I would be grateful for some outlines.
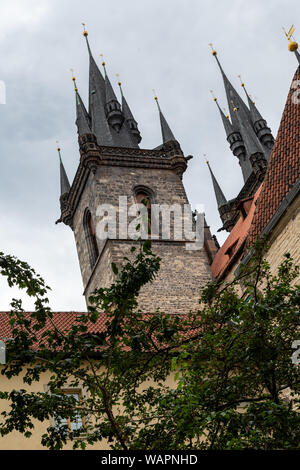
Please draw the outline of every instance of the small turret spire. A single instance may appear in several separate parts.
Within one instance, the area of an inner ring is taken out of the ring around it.
[[[211,93],[213,97],[213,100],[216,104],[219,110],[221,118],[222,118],[223,125],[226,133],[226,137],[228,138],[233,132],[235,132],[233,127],[230,121],[229,116],[229,115],[224,113],[222,109],[220,107],[217,99],[214,95],[212,90],[210,90]]]
[[[105,110],[107,119],[110,126],[118,133],[119,133],[123,123],[124,117],[122,112],[120,103],[118,101],[114,91],[107,74],[105,66],[106,65],[104,61],[102,61],[102,65],[104,69],[105,77],[105,83],[106,97]]]
[[[219,105],[216,96],[215,98],[211,89],[212,96],[213,94],[213,99],[217,105],[222,119],[226,134],[227,140],[230,145],[230,148],[233,153],[238,159],[242,170],[244,181],[248,178],[248,171],[246,171],[245,167],[246,151],[242,137],[240,132],[234,128],[230,121],[229,116],[223,112]],[[251,167],[250,170],[251,172]]]
[[[241,76],[242,75],[238,75],[239,80],[240,78],[241,86],[243,89],[247,98],[248,103],[251,115],[253,122],[255,122],[263,119],[261,115],[255,105],[255,102],[252,100],[251,95],[249,95],[245,86],[245,84],[242,79]]]
[[[217,181],[211,168],[208,160],[206,160],[206,163],[209,169],[211,176],[214,190],[217,203],[218,209],[223,206],[227,204],[227,201]]]
[[[76,103],[76,122],[78,134],[80,136],[92,133],[91,129],[90,118],[83,102],[78,91],[76,80],[73,69],[71,69],[72,75],[72,79],[74,86],[75,95]]]
[[[212,54],[215,58],[222,75],[223,80],[227,98],[229,110],[230,110],[231,121],[235,129],[238,130],[238,122],[234,113],[231,105],[232,101],[234,102],[236,107],[240,109],[244,119],[248,120],[250,123],[251,119],[250,112],[246,105],[229,80],[226,75],[218,59],[216,50],[213,47],[211,42],[210,45],[212,49]]]
[[[138,124],[136,120],[135,120],[128,104],[124,96],[122,88],[122,84],[119,80],[118,83],[120,90],[122,101],[122,110],[126,124],[127,124],[129,131],[132,135],[134,142],[138,144],[141,140],[141,136],[138,128]]]
[[[59,158],[60,166],[60,181],[61,197],[67,194],[70,190],[70,184],[64,167],[61,156],[61,149],[58,144],[58,141],[57,143],[57,150]]]
[[[265,145],[269,151],[273,147],[274,143],[274,138],[271,132],[271,130],[268,126],[266,120],[262,117],[250,95],[248,93],[244,83],[242,80],[241,75],[237,75],[240,79],[242,88],[243,88],[247,98],[249,107],[250,109],[250,113],[253,125],[255,132],[261,143]],[[270,152],[267,152],[268,157]]]
[[[158,97],[155,95],[154,99],[156,101],[159,113],[160,119],[161,128],[163,144],[171,140],[176,140],[164,116],[162,112],[158,101]]]

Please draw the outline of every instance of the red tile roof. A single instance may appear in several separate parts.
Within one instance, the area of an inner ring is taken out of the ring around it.
[[[66,331],[70,330],[72,326],[75,322],[79,315],[85,314],[87,312],[53,312],[53,320],[57,326],[61,331]],[[12,327],[9,323],[9,312],[0,312],[0,338],[10,338],[11,336]],[[94,324],[90,322],[87,325],[91,333],[101,332],[105,331],[105,324],[107,321],[107,316],[104,314],[100,315],[96,323]],[[53,327],[49,319],[46,322],[45,328],[41,330],[40,335],[44,331],[53,328]],[[31,314],[26,311],[25,316],[29,318]]]
[[[261,192],[252,224],[249,235],[249,244],[253,243],[273,217],[281,203],[287,195],[292,187],[300,177],[300,166],[299,162],[300,156],[300,103],[296,105],[295,98],[299,99],[299,84],[293,83],[297,80],[300,80],[300,66],[294,76],[287,99],[276,140],[272,152],[263,184],[263,188]]]
[[[52,312],[53,315],[52,320],[60,331],[67,333],[76,322],[76,319],[81,315],[87,314],[84,312]],[[10,324],[9,312],[0,312],[0,340],[6,340],[12,337],[12,328]],[[87,324],[89,333],[93,333],[95,334],[105,332],[106,328],[106,324],[109,318],[107,314],[104,313],[99,315],[99,317],[96,323],[88,322]],[[180,331],[184,339],[191,338],[200,331],[198,327],[183,327]],[[54,329],[53,325],[49,319],[47,319],[45,327],[36,333],[38,339],[34,349],[38,350],[38,343],[45,331],[52,330]],[[143,314],[143,320],[149,319],[154,314]],[[25,312],[25,317],[29,318],[31,314],[30,312]],[[179,317],[185,317],[181,313]],[[141,328],[145,328],[144,323]],[[129,349],[126,345],[125,350]],[[161,345],[156,344],[160,347],[164,345]],[[154,340],[155,344],[156,340]]]
[[[215,257],[211,266],[212,274],[215,279],[220,278],[223,274],[227,268],[231,266],[235,259],[235,256],[242,246],[247,238],[249,231],[253,218],[256,206],[256,201],[261,191],[262,186],[260,186],[254,196],[246,218],[240,217],[235,225],[224,243],[217,253]],[[232,247],[232,253],[228,254],[228,253]]]

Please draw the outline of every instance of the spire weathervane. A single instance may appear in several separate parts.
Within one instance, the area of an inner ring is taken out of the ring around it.
[[[221,113],[221,115],[223,110],[223,113],[226,119],[229,119],[229,115],[226,112],[225,108],[222,108],[222,111],[219,105],[218,101],[214,94],[213,90],[210,90],[211,95],[212,93],[213,101],[215,102]]]
[[[122,98],[123,96],[122,84],[120,80],[120,76],[117,72],[116,74],[116,78],[117,76],[118,81],[117,83],[120,89],[121,95]]]
[[[244,87],[245,87],[244,81],[243,83],[240,73],[238,76],[239,80],[240,78],[241,86]]]
[[[289,51],[294,52],[296,52],[298,48],[298,44],[295,40],[293,36],[295,29],[294,25],[292,25],[288,32],[286,32],[284,27],[282,28],[286,37],[287,38],[289,43],[288,46]],[[298,57],[297,58],[299,61]]]
[[[283,27],[283,29],[284,33],[287,38],[289,43],[288,46],[289,51],[294,52],[296,56],[298,62],[300,65],[300,55],[298,51],[298,44],[293,37],[293,34],[295,30],[295,26],[294,28],[293,24],[287,33]]]
[[[246,89],[245,84],[242,79],[240,74],[239,73],[238,78],[239,78],[241,83],[241,87],[243,87],[249,102],[250,99],[252,103],[255,104],[255,103],[252,99],[251,94],[248,93]]]
[[[231,102],[231,103],[233,111],[236,112],[238,111],[238,107],[236,107],[232,99]]]
[[[85,28],[85,23],[82,23],[83,29],[83,36],[86,37],[88,36],[88,33]]]
[[[74,89],[76,93],[78,90],[76,83],[76,79],[74,75],[74,71],[73,68],[70,68],[70,70],[72,74],[72,80],[74,84]]]
[[[212,55],[215,56],[217,55],[217,53],[213,46],[213,45],[210,41],[209,46],[211,47],[212,51]]]
[[[91,57],[91,54],[92,56],[91,52],[88,39],[88,33],[86,29],[85,28],[85,23],[82,23],[83,29],[83,36],[85,37],[87,45],[88,51]]]
[[[212,96],[214,101],[215,101],[216,103],[217,99],[214,95],[214,94],[213,90],[210,90],[210,92]]]
[[[154,94],[154,99],[156,102],[159,112],[161,112],[160,103],[159,105],[158,97],[156,93],[155,89],[152,89],[152,90]]]
[[[105,69],[106,64],[104,60],[104,57],[102,53],[99,54],[102,59],[102,61],[101,65],[103,66],[105,74],[106,76],[106,67]]]

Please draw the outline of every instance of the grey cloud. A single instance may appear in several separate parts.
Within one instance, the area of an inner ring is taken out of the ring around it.
[[[116,83],[115,73],[119,73],[128,102],[138,122],[143,137],[142,147],[153,148],[161,142],[159,121],[152,90],[156,90],[163,111],[174,134],[179,140],[186,155],[194,154],[183,180],[192,205],[203,203],[213,234],[220,226],[212,186],[203,154],[207,156],[227,198],[235,196],[243,183],[238,163],[229,150],[218,114],[209,92],[212,87],[221,105],[227,106],[220,74],[207,44],[213,41],[225,70],[234,84],[239,87],[237,75],[241,73],[260,110],[276,135],[287,93],[297,64],[289,51],[280,26],[289,26],[300,15],[299,1],[290,0],[288,10],[283,0],[245,2],[237,0],[208,2],[200,0],[130,0],[100,1],[16,0],[3,8],[0,24],[1,79],[5,80],[7,88],[7,105],[0,105],[0,162],[1,174],[0,197],[0,249],[29,261],[45,278],[52,287],[51,304],[55,310],[83,309],[82,286],[73,234],[66,226],[54,225],[59,213],[59,168],[54,141],[60,141],[64,163],[71,181],[75,173],[79,158],[75,122],[75,109],[70,67],[74,67],[81,96],[86,101],[88,85],[88,58],[81,27],[82,20],[86,23],[94,56],[104,53],[111,82]],[[7,309],[12,294],[1,280],[0,309]],[[223,232],[219,237],[221,242],[225,236]]]

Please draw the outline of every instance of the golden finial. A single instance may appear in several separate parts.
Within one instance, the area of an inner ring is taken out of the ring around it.
[[[214,101],[215,101],[216,103],[217,99],[214,95],[214,94],[213,90],[210,90],[210,92],[212,95]]]
[[[217,53],[215,49],[213,48],[213,44],[211,43],[209,43],[210,48],[211,46],[212,51],[212,55],[215,56],[217,55]]]
[[[74,75],[74,71],[73,68],[70,68],[70,70],[72,74],[72,80],[74,84],[74,89],[77,93],[78,89],[76,83],[76,79]]]
[[[117,82],[120,87],[121,87],[122,84],[120,80],[119,81],[120,76],[117,72],[116,75],[116,76],[118,80],[118,82]]]
[[[207,159],[207,155],[205,154],[202,155],[205,157],[206,164],[209,165],[209,161]]]
[[[254,104],[256,103],[252,100],[251,95],[252,94],[248,94],[247,90],[246,90],[244,82],[242,80],[241,75],[238,75],[239,78],[241,82],[241,86],[243,87],[245,91],[247,96],[251,99],[252,103]]]
[[[232,100],[231,99],[232,108],[233,106],[233,110],[235,113],[238,109],[234,104]]]
[[[59,141],[57,140],[56,142],[58,154],[59,152],[59,155],[61,150],[59,146]]]
[[[241,86],[244,87],[245,86],[244,82],[242,80],[241,75],[238,75],[239,80],[240,78]]]
[[[105,62],[103,59],[104,59],[104,57],[102,53],[101,52],[100,56],[102,59],[102,66],[105,68],[106,63]]]
[[[287,33],[283,27],[283,29],[284,33],[287,38],[289,43],[288,46],[289,51],[293,52],[298,49],[298,43],[294,40],[293,36],[292,36],[295,30],[295,28],[293,24]]]
[[[227,113],[226,115],[226,110],[227,109],[223,108],[222,109],[226,118],[229,119],[229,115]]]
[[[156,102],[159,112],[161,112],[161,110],[157,95],[156,94],[155,89],[152,89],[152,90],[154,94],[154,99]]]
[[[153,93],[154,93],[154,97],[155,101],[159,102],[158,101],[158,98],[156,94],[155,89],[152,89]]]
[[[83,36],[86,37],[88,36],[88,33],[85,28],[85,23],[82,23],[83,29]]]

